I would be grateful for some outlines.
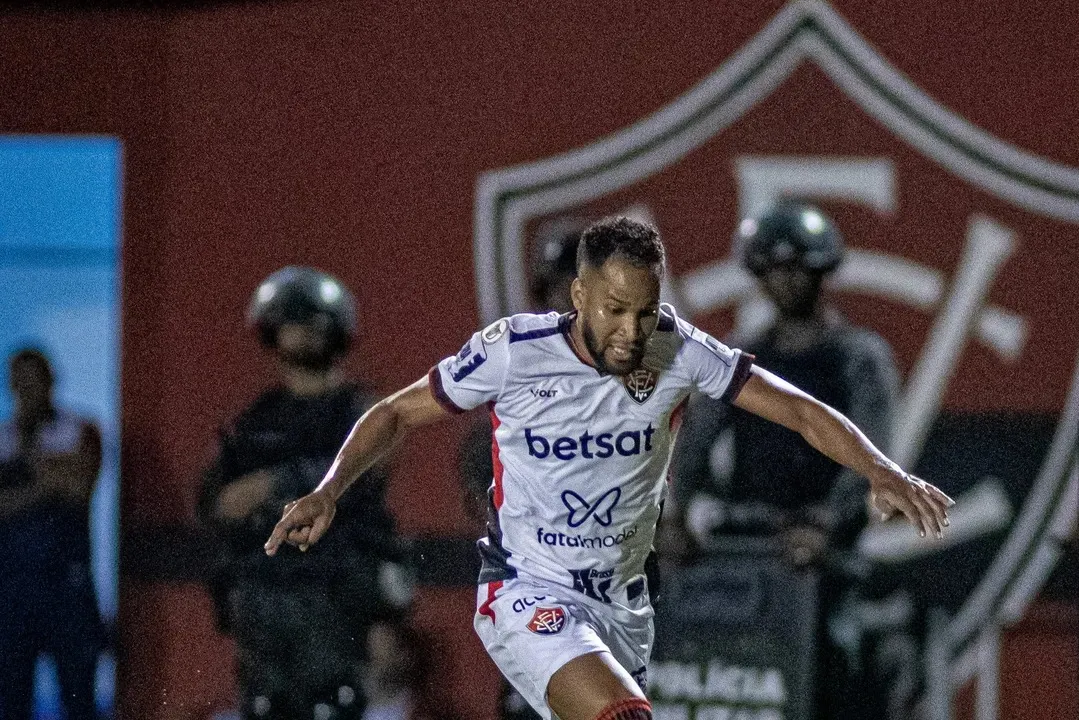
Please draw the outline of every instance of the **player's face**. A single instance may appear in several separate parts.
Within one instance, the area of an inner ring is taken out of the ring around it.
[[[615,375],[625,375],[639,368],[644,355],[646,343],[656,328],[660,291],[660,279],[654,269],[637,267],[623,260],[611,258],[601,268],[585,268],[572,287],[573,303],[578,312],[578,321],[585,345],[592,359],[600,370]]]

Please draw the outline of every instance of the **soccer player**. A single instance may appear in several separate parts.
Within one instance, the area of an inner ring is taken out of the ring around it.
[[[841,414],[753,364],[751,356],[727,347],[681,319],[659,298],[666,253],[654,227],[624,218],[612,218],[593,224],[581,236],[578,253],[578,277],[571,286],[575,312],[513,315],[477,332],[458,354],[440,361],[427,376],[376,404],[356,424],[318,489],[288,505],[264,547],[273,556],[284,542],[306,550],[323,536],[333,519],[337,501],[350,483],[412,429],[485,404],[492,411],[494,468],[491,522],[479,549],[483,559],[474,626],[497,666],[544,718],[566,720],[641,720],[653,717],[643,689],[652,639],[652,613],[643,572],[666,487],[665,479],[682,406],[691,391],[703,392],[797,431],[818,450],[869,479],[871,500],[883,516],[901,511],[923,536],[941,535],[952,500],[935,487],[902,471]]]

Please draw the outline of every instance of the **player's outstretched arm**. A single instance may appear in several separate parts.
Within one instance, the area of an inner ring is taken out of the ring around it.
[[[313,492],[285,506],[283,514],[264,547],[267,554],[273,556],[282,544],[286,542],[305,550],[320,539],[329,527],[336,510],[336,502],[352,482],[381,458],[411,429],[436,422],[450,414],[435,400],[426,375],[420,380],[375,404],[355,424],[323,480]]]
[[[754,365],[750,377],[733,403],[738,407],[785,426],[799,433],[815,448],[832,459],[850,468],[869,480],[872,504],[885,517],[901,511],[923,536],[930,535],[942,536],[943,528],[948,525],[947,510],[955,502],[936,487],[907,473],[887,457],[845,416],[778,377]]]

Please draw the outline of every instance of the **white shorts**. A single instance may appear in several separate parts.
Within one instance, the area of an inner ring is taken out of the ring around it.
[[[571,660],[585,654],[603,651],[609,652],[633,680],[644,690],[646,685],[645,674],[653,642],[653,611],[646,591],[630,601],[622,596],[610,604],[601,603],[569,588],[520,576],[513,579],[479,585],[474,626],[488,653],[502,673],[544,720],[552,720],[553,716],[546,701],[547,686],[554,673]]]

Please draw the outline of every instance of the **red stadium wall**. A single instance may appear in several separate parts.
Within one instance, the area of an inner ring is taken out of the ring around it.
[[[1074,604],[1058,602],[1040,602],[1032,606],[1026,617],[1003,633],[1001,640],[1001,654],[999,666],[1000,698],[998,717],[1007,720],[1047,720],[1079,717],[1079,611]],[[957,692],[954,713],[955,720],[977,720],[976,707],[977,679]]]
[[[1041,718],[1063,718],[1079,716],[1079,613],[1074,605],[1059,603],[1044,603],[1033,606],[1023,621],[1005,633],[1001,650],[1001,692],[1000,717],[1012,720],[1033,720]]]
[[[99,133],[119,136],[124,143],[123,352],[123,532],[192,522],[199,468],[207,460],[219,422],[242,407],[273,374],[243,325],[243,308],[259,279],[286,263],[303,263],[330,269],[346,281],[360,300],[362,333],[351,367],[386,392],[417,378],[442,356],[456,350],[478,322],[472,252],[474,187],[480,172],[563,152],[628,126],[676,98],[732,55],[783,6],[778,0],[750,4],[693,0],[656,10],[647,2],[596,6],[563,0],[491,9],[298,0],[168,10],[0,11],[0,131],[16,133]],[[976,125],[1019,147],[1067,165],[1079,167],[1079,47],[1071,40],[1076,18],[1069,2],[1043,3],[1035,10],[1007,10],[975,1],[882,3],[837,0],[835,8],[918,86]],[[121,591],[120,709],[125,720],[194,720],[230,697],[230,646],[213,632],[209,602],[200,587],[124,580]],[[391,501],[405,533],[456,536],[474,533],[461,508],[452,465],[460,424],[428,431],[398,454]],[[442,667],[462,717],[492,718],[495,673],[471,632],[471,590],[424,590],[418,602],[418,622],[442,639]],[[950,406],[1060,412],[1062,386],[1038,384],[1040,374],[1068,373],[1077,338],[1041,334],[1029,364],[995,393],[972,385],[953,388]],[[1056,306],[1029,290],[1046,262],[1079,268],[1079,239],[1072,234],[1069,254],[1038,255],[1037,246],[993,298],[1034,318],[1076,312],[1076,287],[1053,288]],[[906,371],[914,360],[902,339],[918,344],[927,329],[885,319]],[[823,152],[832,127],[783,138],[784,151]],[[727,236],[736,212],[730,202],[704,215]],[[773,139],[743,125],[740,137],[757,152],[767,152]],[[806,69],[794,94],[810,102],[821,79]],[[692,208],[715,200],[688,192],[672,200]],[[938,266],[952,267],[957,249],[941,246]],[[994,371],[988,360],[974,358],[981,374]],[[916,222],[917,208],[902,208]]]

